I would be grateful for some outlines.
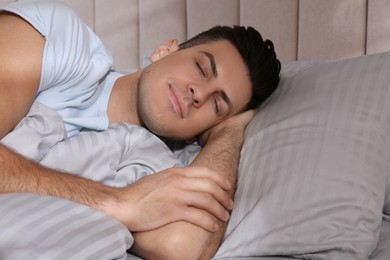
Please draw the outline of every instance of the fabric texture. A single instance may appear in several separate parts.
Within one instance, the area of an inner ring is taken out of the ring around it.
[[[302,66],[298,69],[294,69],[294,63],[283,67],[282,77],[279,88],[263,106],[247,128],[245,142],[242,149],[238,180],[238,186],[235,196],[235,208],[232,213],[223,242],[217,253],[218,257],[273,255],[288,255],[311,259],[367,259],[377,245],[384,201],[386,182],[388,178],[390,166],[389,156],[390,150],[389,132],[390,124],[390,52],[350,59]],[[385,212],[389,205],[385,204]]]
[[[106,112],[109,98],[114,82],[122,74],[116,73],[109,73],[112,65],[112,57],[105,48],[101,41],[91,29],[87,27],[74,11],[60,1],[23,1],[6,6],[1,9],[17,14],[27,21],[39,31],[45,39],[41,79],[39,89],[36,100],[55,110],[60,114],[64,121],[68,137],[77,134],[83,128],[102,130],[108,128],[108,120]]]
[[[390,222],[386,221],[382,221],[381,231],[380,233],[379,242],[377,247],[370,257],[371,260],[388,260],[388,259],[390,255]]]
[[[2,139],[1,143],[30,159],[37,161],[46,166],[71,173],[112,186],[120,187],[125,186],[147,175],[175,166],[179,167],[189,164],[199,151],[200,147],[195,144],[184,147],[177,146],[173,151],[162,141],[144,128],[124,123],[112,124],[107,130],[99,132],[93,131],[83,131],[79,135],[65,139],[65,128],[59,115],[53,110],[35,101],[27,115],[17,126],[14,130]],[[0,231],[2,235],[0,239],[0,259],[123,259],[139,259],[126,254],[126,250],[132,245],[133,239],[127,228],[108,216],[94,209],[75,203],[58,198],[25,193],[0,195]]]
[[[31,107],[28,113],[18,124],[13,130],[0,140],[1,143],[16,151],[20,154],[29,159],[34,161],[39,162],[50,152],[51,148],[59,142],[64,140],[66,137],[66,132],[64,124],[59,114],[38,102],[34,102]]]
[[[26,117],[19,123],[15,129],[0,141],[5,145],[26,157],[40,163],[45,166],[64,171],[112,186],[121,187],[128,185],[145,176],[173,167],[188,166],[200,150],[199,146],[195,144],[185,147],[174,147],[174,152],[161,140],[143,127],[122,123],[111,124],[107,130],[98,132],[94,131],[82,131],[79,135],[64,139],[65,130],[60,117],[55,111],[39,103],[35,102]],[[29,137],[29,143],[25,142],[25,137]]]
[[[133,244],[133,239],[130,233],[123,225],[99,211],[86,206],[57,198],[26,193],[0,194],[0,259],[6,260],[27,259],[127,259],[126,250]]]

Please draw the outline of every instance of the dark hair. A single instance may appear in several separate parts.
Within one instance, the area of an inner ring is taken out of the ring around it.
[[[188,48],[209,42],[221,40],[228,40],[236,48],[243,60],[248,70],[250,81],[251,81],[253,94],[251,99],[245,108],[246,109],[254,108],[260,104],[270,96],[274,91],[279,83],[281,66],[280,61],[277,59],[273,44],[269,39],[264,41],[261,35],[258,31],[251,27],[236,26],[232,27],[226,26],[216,26],[203,32],[188,40],[179,45],[179,49],[184,49]]]

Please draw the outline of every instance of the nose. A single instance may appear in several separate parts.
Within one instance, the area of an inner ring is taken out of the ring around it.
[[[203,86],[199,86],[193,84],[189,86],[189,92],[192,99],[192,104],[196,107],[200,107],[209,97],[212,93],[212,92],[211,88],[207,88]]]

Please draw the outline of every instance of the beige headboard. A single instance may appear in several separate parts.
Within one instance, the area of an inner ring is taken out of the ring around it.
[[[147,51],[156,47],[167,40],[175,38],[182,41],[195,34],[217,24],[253,26],[259,30],[265,38],[271,39],[274,43],[279,57],[282,61],[316,59],[333,59],[350,57],[390,50],[390,0],[385,0],[63,0],[75,9],[103,40],[114,56],[115,68],[120,70],[137,68],[142,64],[142,59]],[[16,0],[0,0],[0,4],[13,2]]]

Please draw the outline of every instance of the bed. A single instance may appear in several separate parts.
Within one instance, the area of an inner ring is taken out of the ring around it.
[[[361,259],[388,260],[390,255],[390,140],[388,136],[390,125],[390,54],[390,2],[386,0],[167,0],[110,0],[66,0],[102,39],[114,57],[115,70],[128,71],[146,66],[151,50],[167,40],[175,38],[182,41],[216,24],[237,24],[256,27],[264,37],[272,40],[282,64],[281,82],[277,91],[264,103],[246,131],[246,139],[242,150],[234,209],[224,237],[215,259],[229,259],[242,260],[251,259],[272,260],[293,258],[314,259]],[[69,218],[85,216],[85,221],[103,226],[106,233],[90,234],[87,224],[83,227],[68,225],[74,244],[89,241],[77,255],[80,259],[118,258],[138,259],[124,251],[132,240],[121,225],[91,209],[79,206],[78,211],[70,211]],[[41,198],[29,210],[51,205],[50,198]],[[70,202],[61,202],[57,209],[73,207]],[[63,248],[56,251],[57,256],[67,256]],[[20,237],[9,238],[11,248]],[[0,199],[22,201],[10,195]],[[10,3],[10,0],[0,0],[0,4]],[[31,256],[26,249],[23,254]],[[3,227],[2,234],[8,234]],[[55,254],[48,259],[55,259]]]

